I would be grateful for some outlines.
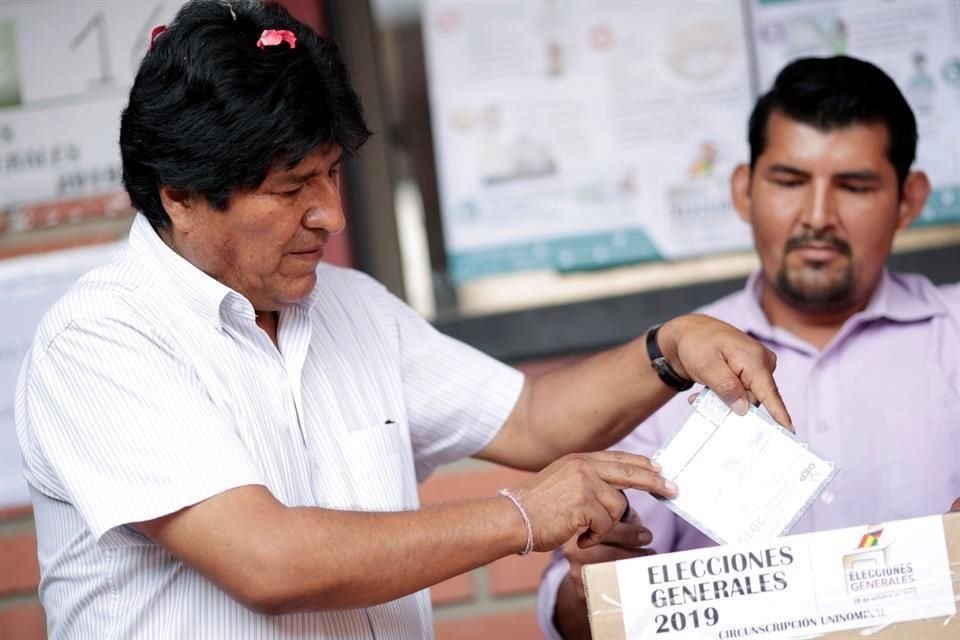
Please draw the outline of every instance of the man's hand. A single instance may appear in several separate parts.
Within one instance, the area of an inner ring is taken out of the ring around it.
[[[570,566],[568,574],[565,579],[572,584],[579,604],[585,608],[586,602],[581,570],[584,565],[613,561],[656,554],[654,550],[647,547],[652,543],[653,535],[641,522],[635,511],[630,511],[624,522],[617,523],[601,543],[584,549],[577,538],[572,538],[563,546],[563,554]]]
[[[960,512],[960,497],[958,497],[953,503],[950,509],[950,512]]]
[[[567,455],[548,466],[512,491],[526,511],[532,525],[535,550],[544,551],[557,548],[572,537],[577,536],[577,542],[582,551],[601,544],[616,530],[622,528],[618,524],[628,505],[620,489],[630,488],[673,497],[677,488],[659,475],[660,467],[643,456],[613,451],[603,452]],[[612,540],[624,540],[632,534],[631,545],[635,546],[639,533],[633,528],[627,527]]]
[[[776,355],[757,341],[722,321],[701,314],[691,314],[673,319],[663,325],[658,334],[658,343],[664,355],[679,375],[711,387],[738,414],[745,415],[753,398],[762,403],[777,422],[792,429],[792,422],[777,388],[772,375],[776,365]]]

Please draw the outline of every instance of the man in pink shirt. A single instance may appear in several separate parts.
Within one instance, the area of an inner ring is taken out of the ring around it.
[[[925,173],[912,170],[918,131],[913,113],[893,81],[873,64],[843,56],[795,61],[780,72],[771,91],[759,99],[749,122],[750,164],[736,168],[731,185],[734,204],[741,217],[752,226],[761,268],[749,278],[745,288],[700,310],[744,330],[777,354],[776,380],[793,418],[797,435],[839,466],[840,474],[792,530],[792,534],[944,512],[960,492],[960,284],[937,286],[921,275],[889,273],[885,267],[895,233],[920,215],[931,186]],[[574,539],[558,552],[542,579],[538,606],[541,628],[548,639],[590,637],[579,568],[584,564],[707,546],[714,543],[648,495],[630,491],[631,516],[610,533],[604,544],[581,550]],[[690,411],[684,393],[672,400],[614,448],[651,456]]]

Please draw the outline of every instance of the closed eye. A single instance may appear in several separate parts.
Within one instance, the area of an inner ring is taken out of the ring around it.
[[[842,187],[845,190],[852,193],[868,193],[875,190],[877,186],[868,184],[864,185],[856,184],[843,184]]]
[[[301,192],[303,188],[302,184],[294,189],[276,192],[280,195],[287,197],[291,197],[295,196]]]
[[[793,187],[797,187],[803,185],[804,181],[799,179],[777,178],[769,178],[773,183],[779,186],[790,188]]]

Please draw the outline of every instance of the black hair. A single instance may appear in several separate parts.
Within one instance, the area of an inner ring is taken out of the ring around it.
[[[775,111],[795,121],[826,131],[842,128],[857,124],[883,124],[889,133],[887,157],[895,169],[901,187],[915,158],[917,141],[917,124],[913,113],[902,93],[887,74],[871,63],[847,56],[836,56],[828,58],[803,58],[790,63],[779,72],[771,90],[759,98],[749,120],[749,139],[752,169],[766,146],[767,127],[771,113]]]
[[[369,136],[360,103],[335,43],[293,18],[282,6],[251,0],[193,0],[182,7],[169,27],[157,36],[140,66],[121,120],[120,141],[124,185],[134,206],[156,227],[167,227],[171,222],[161,203],[159,189],[165,186],[204,196],[213,207],[223,211],[233,193],[258,188],[271,168],[280,164],[291,167],[316,150],[338,145],[347,157],[356,153]],[[286,43],[259,48],[257,43],[264,29],[287,30],[296,36],[295,48]]]

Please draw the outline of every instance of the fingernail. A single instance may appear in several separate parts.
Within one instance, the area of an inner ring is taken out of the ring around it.
[[[665,485],[668,491],[675,494],[677,493],[678,489],[677,485],[673,482],[669,480],[665,480]]]
[[[742,416],[746,414],[748,410],[748,404],[746,400],[742,398],[735,400],[735,402],[731,405],[731,409],[737,414]]]
[[[662,470],[662,466],[655,461],[651,461],[651,467],[654,471],[658,471],[658,472]]]

